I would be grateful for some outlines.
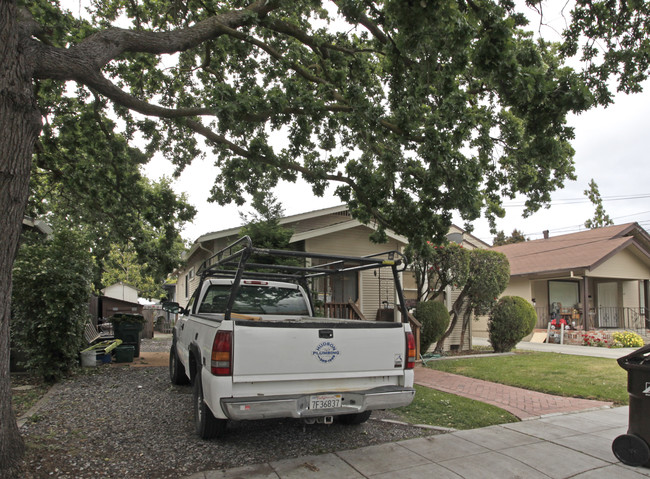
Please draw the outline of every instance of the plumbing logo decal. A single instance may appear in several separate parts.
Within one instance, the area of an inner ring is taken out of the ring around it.
[[[650,382],[646,382],[645,385],[645,390],[641,392],[646,396],[650,396]]]
[[[330,342],[321,342],[312,353],[320,362],[325,363],[329,363],[333,361],[340,353],[334,344]]]

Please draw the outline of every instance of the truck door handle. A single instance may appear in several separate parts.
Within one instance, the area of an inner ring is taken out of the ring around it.
[[[332,339],[333,337],[333,330],[329,329],[322,329],[324,330],[319,330],[319,338],[326,339]]]

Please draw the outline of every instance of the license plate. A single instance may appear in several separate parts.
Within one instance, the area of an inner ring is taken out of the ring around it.
[[[340,394],[336,395],[332,394],[333,395],[315,395],[310,397],[309,409],[326,409],[337,408],[341,407],[342,403],[342,397]]]

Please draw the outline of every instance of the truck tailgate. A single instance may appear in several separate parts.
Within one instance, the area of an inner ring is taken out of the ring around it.
[[[402,323],[344,320],[330,320],[322,318],[308,318],[294,321],[262,321],[236,320],[234,324],[233,383],[342,378],[377,376],[399,376],[404,372],[406,341]]]

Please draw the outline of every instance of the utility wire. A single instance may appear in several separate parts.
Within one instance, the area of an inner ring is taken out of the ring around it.
[[[650,194],[634,194],[636,195],[612,196],[601,196],[601,201],[627,201],[639,199],[645,199],[650,198]],[[556,205],[575,204],[591,202],[588,198],[584,197],[579,198],[563,198],[551,201],[550,206]],[[524,207],[526,203],[520,202],[504,202],[504,207]]]

